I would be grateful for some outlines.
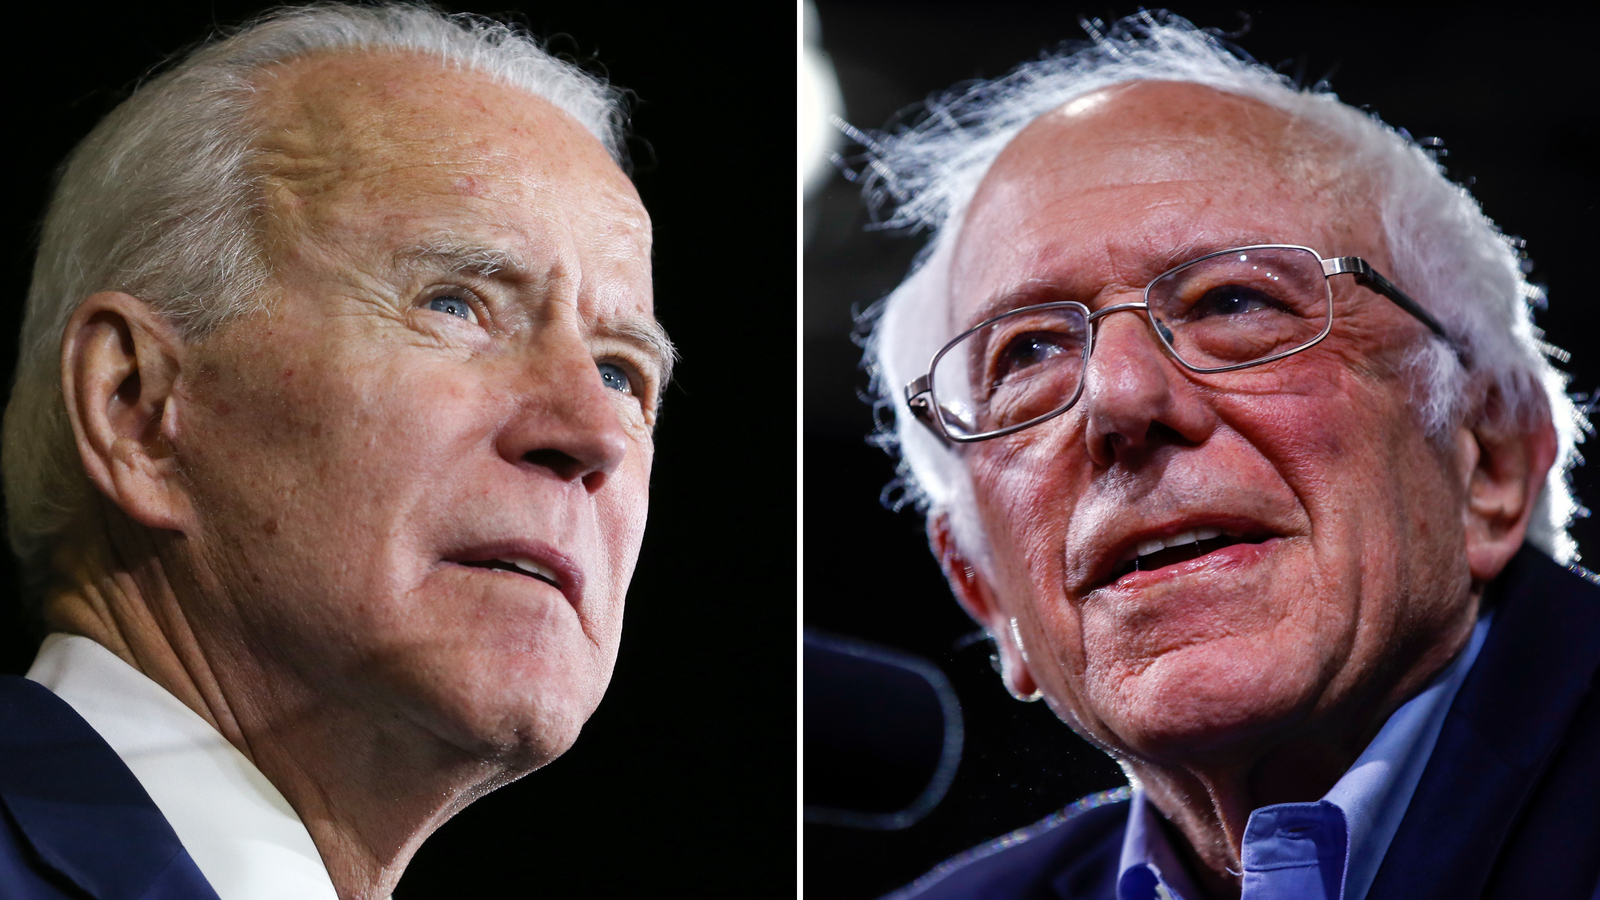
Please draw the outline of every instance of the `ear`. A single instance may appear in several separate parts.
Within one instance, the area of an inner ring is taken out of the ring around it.
[[[931,548],[945,574],[955,596],[969,615],[987,630],[996,644],[1000,660],[1002,677],[1009,692],[1018,699],[1033,700],[1039,697],[1038,686],[1029,669],[1013,619],[996,603],[996,596],[987,580],[958,548],[951,531],[948,512],[936,511],[929,514],[926,525]]]
[[[1496,578],[1522,544],[1535,505],[1557,453],[1557,440],[1553,423],[1546,417],[1532,427],[1520,424],[1513,417],[1499,414],[1500,397],[1492,391],[1476,424],[1458,431],[1467,493],[1464,517],[1467,559],[1474,583],[1486,583]]]
[[[90,481],[131,519],[151,528],[180,530],[188,509],[185,495],[177,489],[176,466],[163,430],[172,392],[179,373],[182,343],[173,327],[144,301],[123,293],[102,292],[83,300],[69,320],[62,339],[62,391],[80,457]]]

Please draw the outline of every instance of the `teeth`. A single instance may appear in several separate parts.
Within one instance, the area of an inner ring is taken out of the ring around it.
[[[520,570],[541,578],[555,584],[560,584],[556,574],[552,569],[530,559],[522,558],[505,558],[500,561],[515,567]]]
[[[1183,532],[1166,539],[1153,539],[1139,543],[1135,549],[1129,560],[1151,554],[1167,548],[1181,546],[1201,541],[1209,540],[1220,536],[1225,533],[1220,529],[1209,527],[1204,527]]]

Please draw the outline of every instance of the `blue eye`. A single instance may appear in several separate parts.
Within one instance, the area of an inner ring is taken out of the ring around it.
[[[597,367],[603,384],[610,389],[630,394],[634,394],[634,388],[631,379],[623,368],[611,363],[598,363]]]
[[[457,317],[470,322],[477,322],[477,317],[470,305],[458,297],[446,295],[434,298],[429,302],[428,309]]]

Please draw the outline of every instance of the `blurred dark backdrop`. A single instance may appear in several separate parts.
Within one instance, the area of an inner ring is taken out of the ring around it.
[[[960,696],[967,727],[967,751],[946,800],[919,824],[899,832],[872,832],[809,824],[804,831],[806,896],[845,899],[874,897],[915,877],[949,855],[1032,822],[1088,792],[1122,784],[1118,768],[1074,736],[1040,704],[1023,705],[1008,697],[990,666],[988,641],[972,641],[974,626],[957,607],[927,550],[919,515],[884,509],[878,494],[893,476],[888,458],[862,440],[871,425],[851,316],[883,296],[903,275],[921,240],[862,230],[867,221],[856,187],[836,177],[805,207],[804,314],[804,618],[807,625],[920,654],[945,669]],[[1327,76],[1342,100],[1371,110],[1417,137],[1442,137],[1452,179],[1467,183],[1505,232],[1526,238],[1535,281],[1549,286],[1550,308],[1537,318],[1553,342],[1574,352],[1571,390],[1589,392],[1600,386],[1600,353],[1593,347],[1596,217],[1600,188],[1600,103],[1592,96],[1592,53],[1582,42],[1600,23],[1600,10],[1544,2],[1451,5],[1443,15],[1396,3],[1192,3],[1172,7],[1199,25],[1236,33],[1235,42],[1258,59],[1310,83]],[[848,121],[866,129],[881,127],[895,112],[963,79],[997,76],[1065,40],[1083,39],[1079,15],[1111,20],[1137,11],[1137,5],[1006,0],[986,3],[817,0],[823,44],[839,74]],[[1590,519],[1575,529],[1590,566],[1600,568],[1596,526]],[[1578,469],[1579,497],[1599,504],[1594,471]]]
[[[607,697],[572,751],[549,767],[474,804],[426,844],[398,888],[397,900],[482,896],[597,897],[648,896],[679,888],[698,896],[792,896],[795,867],[794,760],[795,733],[793,416],[785,411],[793,367],[793,180],[786,162],[793,135],[792,9],[726,16],[707,6],[590,1],[554,4],[455,3],[449,8],[519,19],[560,51],[607,71],[614,82],[635,91],[635,180],[655,223],[656,311],[684,354],[659,427],[650,522],[629,599],[620,659]],[[9,10],[8,193],[0,267],[0,368],[9,378],[39,220],[55,165],[150,68],[219,25],[235,24],[270,4],[220,1],[38,5]],[[35,649],[10,603],[0,602],[0,671],[21,674]],[[776,378],[769,382],[726,365],[757,347]],[[0,551],[0,582],[11,592],[15,565]],[[775,411],[770,387],[783,384]]]

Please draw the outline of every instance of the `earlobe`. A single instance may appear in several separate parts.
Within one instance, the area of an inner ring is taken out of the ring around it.
[[[146,303],[125,293],[105,292],[90,296],[77,308],[67,324],[62,341],[62,391],[80,457],[89,478],[103,494],[133,520],[152,528],[181,530],[185,508],[183,494],[176,490],[175,469],[162,428],[180,368],[181,341],[169,323]]]
[[[1523,542],[1532,513],[1558,450],[1554,426],[1547,418],[1530,428],[1504,416],[1484,414],[1462,439],[1462,457],[1466,474],[1465,530],[1467,558],[1473,581],[1484,584],[1496,578]],[[1498,398],[1492,397],[1488,404],[1499,403]]]
[[[926,525],[931,548],[945,574],[955,596],[970,616],[987,630],[996,645],[1003,679],[1007,689],[1017,700],[1037,700],[1041,694],[1029,668],[1016,621],[1002,609],[988,581],[959,549],[951,531],[948,513],[935,511],[929,514]]]

